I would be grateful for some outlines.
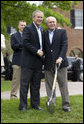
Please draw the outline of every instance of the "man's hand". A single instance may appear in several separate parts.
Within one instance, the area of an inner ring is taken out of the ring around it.
[[[61,64],[62,62],[62,58],[58,58],[56,61],[57,64]]]
[[[37,52],[37,53],[41,58],[43,56],[43,52],[40,48]]]
[[[61,27],[57,27],[57,29],[63,29]]]

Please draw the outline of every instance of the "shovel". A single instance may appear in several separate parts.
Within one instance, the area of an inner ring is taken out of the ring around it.
[[[51,114],[55,112],[55,102],[54,104],[53,99],[55,96],[56,85],[57,77],[57,72],[60,66],[60,63],[57,68],[57,63],[55,67],[55,72],[53,84],[51,95],[51,96],[48,102],[47,103],[47,108],[48,110]]]

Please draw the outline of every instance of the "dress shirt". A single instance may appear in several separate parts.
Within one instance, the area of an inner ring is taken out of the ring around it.
[[[22,32],[20,30],[19,32],[21,35],[22,38]]]
[[[39,27],[37,26],[36,25],[34,22],[33,23],[35,26],[37,30],[39,38],[40,48],[42,51],[42,36],[40,26]]]
[[[51,31],[49,29],[49,36],[50,44],[52,44],[53,37],[54,33],[55,30]],[[62,57],[59,57],[59,59],[63,60]]]
[[[52,31],[49,30],[49,36],[50,44],[52,44],[53,34],[54,36],[54,30]]]

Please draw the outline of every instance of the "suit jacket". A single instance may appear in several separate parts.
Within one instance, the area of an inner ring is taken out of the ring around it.
[[[80,71],[81,60],[78,58],[74,60],[72,67],[73,71]]]
[[[18,32],[14,33],[11,37],[11,48],[13,49],[14,53],[13,54],[12,65],[19,65],[20,67],[21,63],[22,49],[23,43],[22,45],[21,34]]]
[[[68,66],[68,62],[66,56],[66,54],[68,46],[68,40],[66,30],[62,29],[58,29],[56,28],[54,32],[53,39],[52,40],[52,44],[50,44],[49,35],[49,31],[45,32],[45,36],[44,40],[45,38],[44,43],[45,57],[44,68],[47,70],[51,69],[53,65],[54,64],[55,64],[57,59],[60,57],[63,59],[62,63],[60,67],[60,68]]]
[[[40,50],[40,45],[39,40],[38,33],[34,24],[33,23],[29,25],[24,28],[23,32],[23,36],[22,41],[23,39],[23,47],[22,56],[22,60],[21,64],[22,62],[21,66],[24,67],[30,68],[33,69],[41,69],[42,67],[42,58],[37,55],[37,52],[39,48]],[[43,44],[43,29],[41,26],[42,40],[42,46]]]

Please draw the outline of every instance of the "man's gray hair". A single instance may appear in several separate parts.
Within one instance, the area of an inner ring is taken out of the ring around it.
[[[49,19],[53,19],[57,22],[56,18],[52,16],[50,16],[46,18],[46,23],[47,23]]]
[[[36,14],[38,13],[42,13],[44,17],[44,13],[42,11],[38,10],[34,11],[32,14],[32,18],[35,17]]]

